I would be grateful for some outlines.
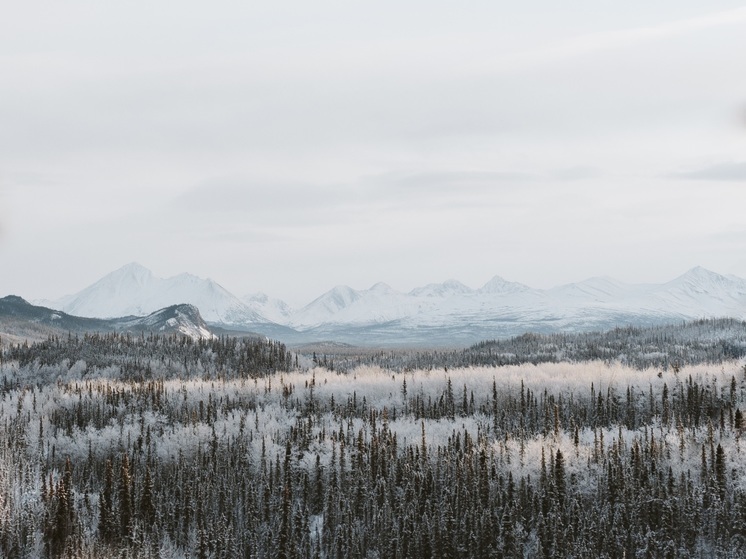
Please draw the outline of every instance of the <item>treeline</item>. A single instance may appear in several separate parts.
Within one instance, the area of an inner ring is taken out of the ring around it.
[[[297,365],[297,357],[290,353],[284,344],[264,338],[245,338],[225,337],[195,340],[189,337],[177,335],[162,336],[153,334],[136,336],[128,333],[93,333],[80,336],[71,334],[62,338],[55,336],[41,342],[12,345],[0,351],[0,362],[12,362],[25,369],[56,367],[66,362],[71,368],[77,364],[81,378],[93,370],[100,376],[102,369],[111,369],[116,378],[140,380],[177,377],[188,378],[195,376],[201,378],[233,378],[261,376],[289,370]]]
[[[399,371],[431,368],[481,366],[498,366],[597,360],[608,362],[617,362],[640,369],[651,367],[666,368],[739,359],[746,356],[746,322],[724,318],[695,320],[676,325],[645,327],[623,327],[601,332],[541,334],[529,333],[506,339],[484,341],[465,349],[435,350],[390,350],[347,352],[323,354],[317,359],[332,363],[337,370],[346,371],[361,365],[374,365]]]
[[[241,341],[218,340],[193,343],[170,338],[136,339],[111,337],[122,348],[114,360],[77,370],[69,364],[82,361],[81,347],[103,341],[72,338],[5,352],[0,372],[8,380],[0,405],[0,557],[196,557],[200,558],[487,557],[740,557],[746,555],[746,470],[742,453],[746,384],[742,363],[643,370],[601,362],[423,370],[400,372],[362,366],[345,375],[322,368],[267,373],[267,368],[217,373],[248,351]],[[155,367],[158,357],[139,355],[137,349],[158,344],[164,349],[164,370],[153,368],[153,378],[112,378],[112,368],[131,363]],[[36,347],[43,351],[34,359],[18,360]],[[159,375],[170,366],[185,377]],[[40,369],[50,374],[49,382],[38,381]],[[61,362],[44,361],[57,350]]]

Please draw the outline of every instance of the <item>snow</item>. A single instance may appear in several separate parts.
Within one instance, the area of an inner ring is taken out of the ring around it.
[[[355,342],[349,328],[377,328],[383,339],[400,340],[408,335],[431,341],[434,330],[445,339],[455,333],[467,339],[517,335],[526,331],[576,331],[607,328],[629,324],[649,324],[710,317],[729,317],[746,320],[746,280],[732,276],[724,276],[697,266],[674,280],[661,284],[627,284],[608,277],[598,277],[545,290],[537,289],[496,276],[479,289],[473,289],[453,279],[416,288],[407,293],[397,291],[385,283],[377,283],[368,289],[358,290],[340,284],[300,309],[294,310],[282,301],[260,293],[239,299],[212,280],[185,274],[162,280],[138,264],[129,264],[105,277],[79,293],[56,302],[52,307],[75,315],[105,318],[129,315],[142,316],[173,304],[188,303],[196,306],[206,322],[247,327],[273,323],[313,334],[313,329],[323,329],[324,338]]]
[[[250,294],[243,297],[242,300],[249,308],[259,315],[274,323],[285,324],[289,321],[295,310],[282,300],[270,297],[266,293],[259,292],[254,294]]]
[[[149,270],[138,264],[131,263],[111,273],[87,288],[76,294],[51,303],[51,307],[72,315],[99,318],[113,318],[127,316],[143,316],[172,305],[187,303],[196,306],[206,321],[227,324],[248,324],[269,322],[213,280],[200,278],[190,274],[183,274],[165,279],[157,278]]]
[[[466,326],[489,321],[518,321],[526,325],[551,322],[564,327],[580,322],[600,322],[635,316],[648,321],[727,316],[746,319],[746,280],[726,277],[700,268],[694,268],[677,279],[661,285],[640,285],[626,284],[610,278],[595,278],[546,290],[535,289],[496,276],[480,289],[473,290],[453,280],[439,284],[431,284],[404,294],[378,284],[369,290],[356,291],[348,287],[337,287],[314,301],[292,316],[289,324],[300,329],[331,323],[356,325],[377,324],[405,320],[408,327],[462,324]]]
[[[454,295],[471,293],[473,290],[467,286],[456,280],[452,279],[439,284],[429,284],[425,286],[413,289],[408,295],[420,297],[421,296],[430,297],[449,297]]]
[[[491,294],[502,294],[523,292],[532,289],[525,285],[514,282],[507,281],[499,276],[495,276],[481,288],[479,290],[480,293]]]

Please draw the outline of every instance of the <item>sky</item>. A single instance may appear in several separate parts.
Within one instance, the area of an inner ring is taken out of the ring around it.
[[[77,291],[133,260],[164,278],[183,272],[211,278],[239,296],[261,291],[300,306],[339,283],[364,290],[380,280],[401,291],[454,278],[476,289],[496,275],[541,289],[603,275],[634,283],[665,282],[696,266],[746,277],[746,9],[744,2],[549,0],[506,1],[256,1],[65,2],[29,0],[5,7],[0,31],[0,294],[52,299]]]

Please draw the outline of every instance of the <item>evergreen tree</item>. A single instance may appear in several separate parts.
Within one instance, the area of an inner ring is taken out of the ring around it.
[[[110,543],[113,539],[115,534],[114,525],[114,519],[115,515],[114,511],[113,494],[113,465],[109,458],[106,462],[104,487],[100,494],[99,501],[99,523],[98,528],[101,540],[106,543]]]
[[[130,537],[132,528],[132,480],[129,467],[129,460],[127,454],[123,454],[120,468],[120,472],[118,488],[119,520],[118,526],[120,538],[126,539]]]

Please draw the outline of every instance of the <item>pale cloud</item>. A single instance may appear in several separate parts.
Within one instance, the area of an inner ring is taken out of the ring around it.
[[[601,170],[595,167],[587,165],[579,165],[581,166],[570,167],[556,170],[553,174],[554,178],[565,181],[600,179],[603,174]]]
[[[746,182],[746,162],[728,162],[713,165],[692,171],[677,173],[673,176],[677,178],[703,180]]]
[[[746,9],[738,1],[718,0],[705,6],[695,1],[630,2],[613,6],[570,0],[562,4],[533,0],[523,4],[426,2],[361,4],[333,0],[317,2],[132,2],[125,4],[34,1],[16,3],[0,21],[0,169],[1,294],[11,291],[34,297],[66,293],[133,259],[164,275],[188,271],[217,279],[239,293],[261,290],[302,301],[335,284],[350,282],[361,288],[383,279],[402,289],[454,277],[476,287],[497,273],[528,284],[545,286],[604,273],[634,280],[666,279],[694,265],[726,266],[727,254],[715,251],[715,234],[739,221],[745,194],[736,188],[744,175],[742,52],[746,52]]]
[[[720,11],[688,18],[648,25],[623,29],[606,30],[582,35],[557,42],[546,48],[526,51],[498,59],[494,65],[498,68],[523,68],[527,64],[541,64],[554,63],[560,60],[612,49],[623,49],[636,46],[642,43],[663,40],[668,38],[714,28],[733,26],[743,26],[746,22],[746,6],[733,9]]]

